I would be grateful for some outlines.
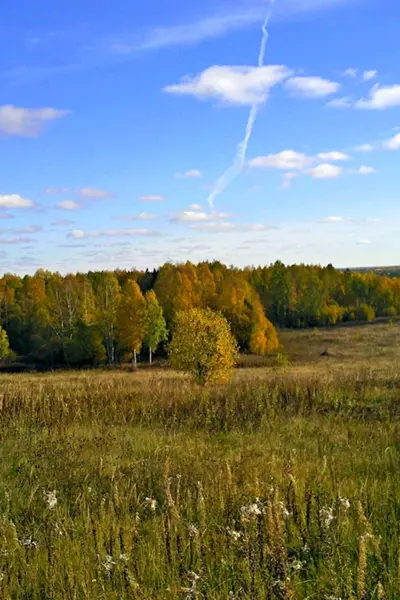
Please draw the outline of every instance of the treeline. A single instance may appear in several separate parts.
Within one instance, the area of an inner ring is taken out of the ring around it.
[[[227,318],[241,350],[264,355],[277,348],[279,343],[274,326],[294,328],[335,325],[347,321],[368,321],[376,317],[400,315],[400,278],[381,276],[373,272],[365,273],[335,270],[331,265],[326,267],[299,265],[286,266],[279,261],[268,267],[237,269],[217,262],[194,265],[188,262],[180,265],[166,264],[156,271],[138,271],[92,272],[67,276],[40,270],[32,276],[18,277],[9,273],[0,278],[0,325],[7,334],[10,346],[16,356],[28,362],[51,367],[61,365],[76,366],[118,362],[136,357],[139,352],[151,354],[159,348],[162,352],[177,313],[192,308],[210,308],[220,312]]]

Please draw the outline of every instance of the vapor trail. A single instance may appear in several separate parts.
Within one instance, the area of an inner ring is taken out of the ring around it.
[[[232,165],[221,175],[207,199],[207,201],[211,209],[214,209],[214,201],[236,178],[239,174],[245,162],[248,146],[258,114],[259,107],[258,103],[254,103],[251,108],[246,127],[244,139],[238,144],[235,158]],[[264,62],[269,34],[268,31],[268,25],[271,17],[274,4],[276,0],[270,0],[269,8],[264,22],[262,28],[262,38],[258,60],[258,65],[260,68],[264,66]]]

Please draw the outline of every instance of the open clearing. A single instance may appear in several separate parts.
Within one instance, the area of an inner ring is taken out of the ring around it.
[[[242,358],[231,385],[201,389],[176,373],[160,368],[126,371],[96,371],[43,374],[0,375],[0,400],[0,580],[1,598],[36,599],[205,598],[210,599],[363,599],[400,597],[399,537],[400,484],[398,478],[400,466],[400,322],[321,330],[285,331],[279,335],[285,349],[277,359]]]

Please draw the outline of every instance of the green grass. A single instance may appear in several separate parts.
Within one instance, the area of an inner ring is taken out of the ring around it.
[[[110,371],[0,376],[0,597],[7,599],[235,599],[363,599],[400,597],[400,484],[398,478],[400,466],[400,325],[382,325],[280,334],[288,361],[243,359],[255,367],[238,369],[231,385],[200,389],[183,377],[167,370],[146,370],[133,373]],[[58,503],[51,508],[54,492]],[[320,356],[328,348],[329,356]]]

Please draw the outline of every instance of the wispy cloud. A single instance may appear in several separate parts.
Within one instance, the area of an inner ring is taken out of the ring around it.
[[[262,0],[241,0],[234,6],[228,2],[212,15],[202,15],[195,17],[193,21],[169,26],[159,26],[145,32],[141,35],[116,37],[109,45],[109,53],[119,55],[129,55],[145,51],[154,51],[174,46],[191,45],[196,45],[212,39],[219,38],[231,33],[249,28],[258,25],[264,19],[266,10],[266,2]],[[347,4],[355,0],[282,0],[277,4],[275,16],[277,20],[284,20],[296,14],[324,10]]]
[[[72,220],[68,219],[60,219],[51,223],[52,226],[58,227],[69,226],[74,224],[74,222]]]
[[[51,107],[37,109],[17,107],[12,105],[4,105],[0,107],[0,132],[8,136],[33,137],[39,135],[42,131],[46,123],[59,119],[69,114],[69,111],[56,109]]]
[[[63,210],[72,211],[78,210],[82,207],[81,204],[73,200],[66,200],[59,202],[57,205],[57,207]]]
[[[224,213],[219,213],[215,212],[209,213],[203,212],[196,210],[186,210],[173,217],[172,217],[171,221],[176,222],[197,222],[212,221],[223,220],[229,217],[229,215]]]
[[[116,218],[116,219],[124,221],[128,221],[147,220],[154,220],[158,218],[158,216],[150,213],[144,212],[142,212],[138,214],[128,214],[117,217]]]
[[[100,238],[98,237],[128,237],[145,236],[149,236],[160,235],[156,232],[146,229],[128,229],[114,230],[92,231],[86,231],[79,229],[75,229],[70,232],[67,236],[73,239]]]
[[[201,178],[203,174],[200,170],[194,169],[183,172],[175,173],[174,177],[177,179]]]
[[[164,196],[160,195],[144,195],[140,197],[140,201],[147,203],[151,203],[156,202],[154,203],[162,202],[166,201],[166,198]]]
[[[260,4],[247,10],[231,11],[197,19],[191,23],[182,24],[165,27],[157,27],[144,34],[141,39],[133,39],[120,40],[111,44],[109,49],[112,53],[125,55],[143,51],[152,51],[179,45],[195,45],[205,41],[223,36],[231,32],[244,29],[254,25],[261,19],[265,9]]]
[[[111,193],[107,191],[98,188],[86,187],[87,188],[82,188],[77,190],[77,193],[82,197],[88,199],[106,199],[114,197],[115,196]]]

